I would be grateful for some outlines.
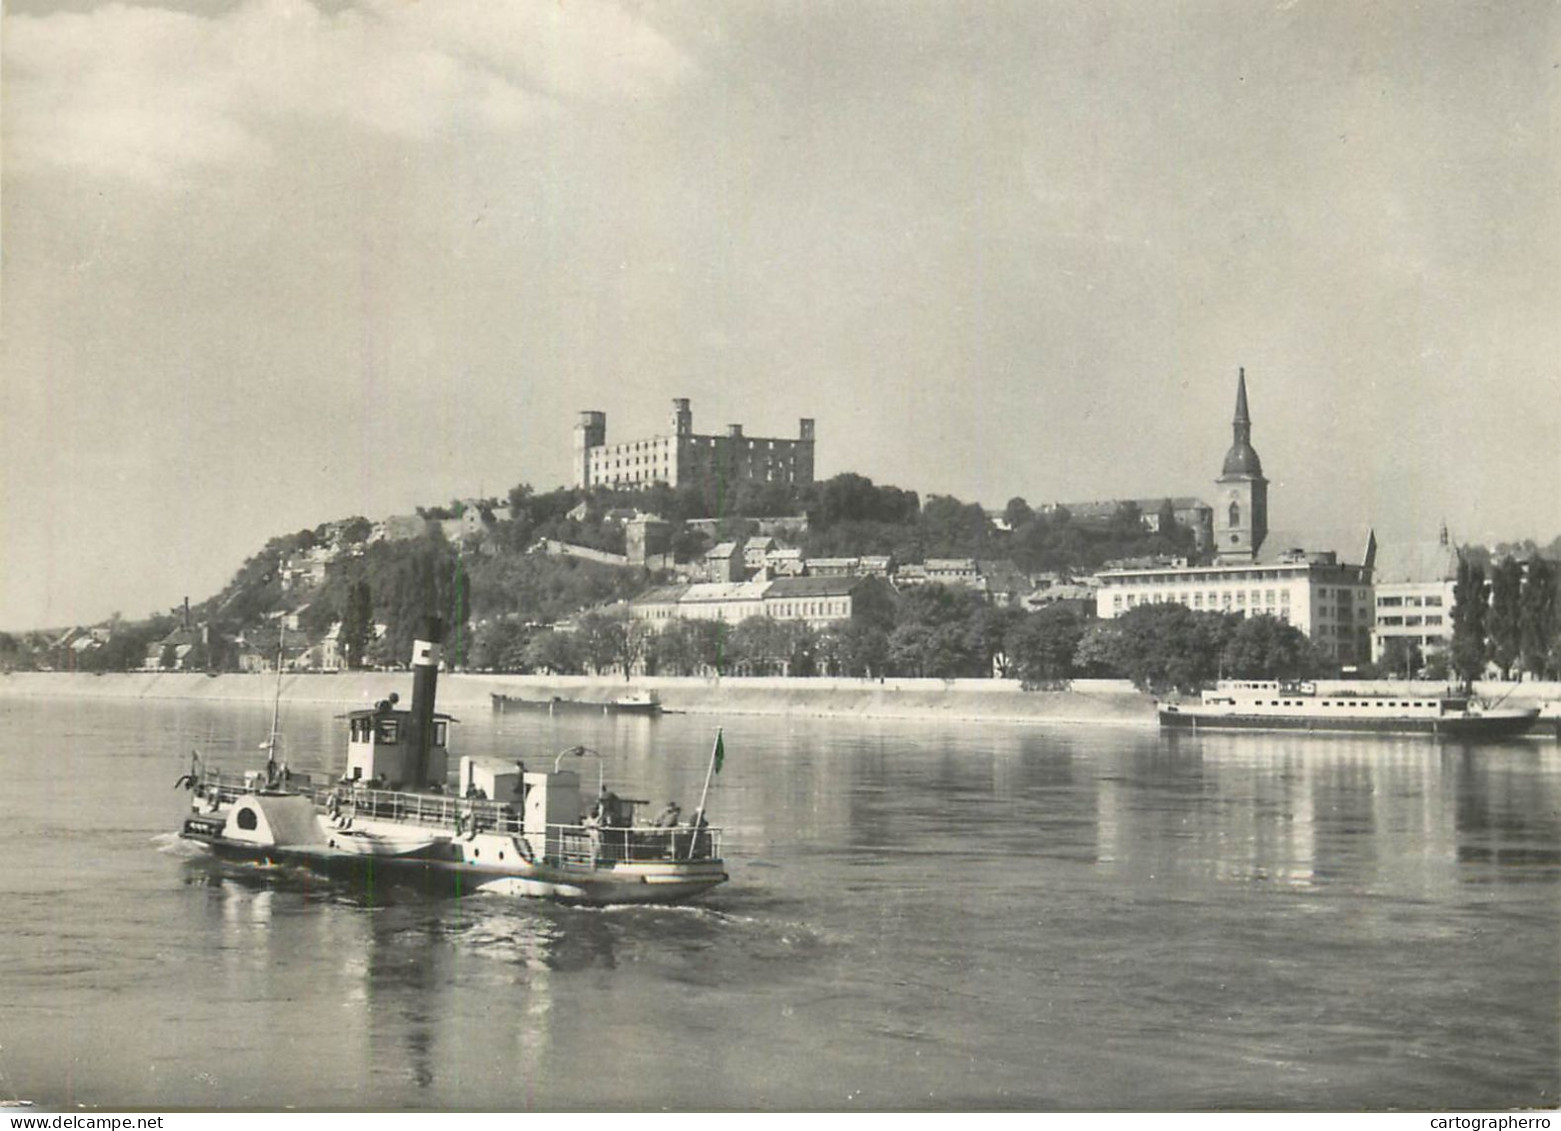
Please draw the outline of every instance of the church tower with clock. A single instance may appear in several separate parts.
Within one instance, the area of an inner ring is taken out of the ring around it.
[[[1251,445],[1251,427],[1244,373],[1243,368],[1239,372],[1235,415],[1233,421],[1233,444],[1225,456],[1221,474],[1216,481],[1216,499],[1214,503],[1214,519],[1216,563],[1227,564],[1254,561],[1268,531],[1267,500],[1267,484],[1258,455]]]

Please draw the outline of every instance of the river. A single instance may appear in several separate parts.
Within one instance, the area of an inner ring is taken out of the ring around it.
[[[1422,740],[1161,734],[1142,728],[904,723],[747,717],[730,719],[710,809],[725,832],[731,883],[689,906],[590,910],[487,896],[435,900],[408,891],[339,888],[304,871],[221,865],[174,837],[187,797],[172,787],[194,748],[223,767],[256,766],[271,714],[263,705],[126,701],[0,700],[0,986],[0,1098],[58,1108],[454,1110],[1209,1110],[1485,1109],[1555,1105],[1561,1078],[1561,755],[1553,741],[1465,747]],[[608,778],[626,795],[693,806],[704,778],[715,720],[467,715],[452,739],[454,752],[525,757],[533,766],[579,742],[612,754]],[[284,757],[299,771],[337,767],[341,724],[326,707],[291,705],[282,718]]]

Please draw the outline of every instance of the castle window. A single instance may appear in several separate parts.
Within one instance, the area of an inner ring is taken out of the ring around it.
[[[1230,505],[1229,510],[1229,526],[1235,527],[1240,525],[1240,507],[1239,503],[1233,501]]]

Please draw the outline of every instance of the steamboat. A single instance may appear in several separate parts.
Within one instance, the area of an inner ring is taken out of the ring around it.
[[[1535,725],[1539,709],[1490,707],[1465,694],[1426,695],[1413,693],[1359,694],[1341,692],[1319,695],[1313,685],[1262,681],[1220,681],[1214,689],[1204,692],[1200,702],[1163,704],[1158,707],[1160,727],[1168,729],[1298,730],[1312,732],[1348,732],[1429,735],[1463,739],[1493,739],[1523,735]]]
[[[180,781],[193,797],[180,834],[225,859],[293,865],[364,882],[406,881],[428,889],[463,893],[477,891],[589,904],[670,903],[698,895],[728,880],[720,852],[721,830],[707,825],[704,809],[712,776],[720,767],[724,749],[718,732],[699,805],[686,823],[671,802],[654,821],[646,818],[648,801],[620,797],[607,788],[599,754],[596,795],[587,802],[579,770],[564,765],[596,753],[579,746],[563,752],[546,768],[461,757],[455,789],[448,788],[448,736],[453,717],[435,711],[441,625],[434,619],[421,625],[413,652],[413,690],[410,710],[400,708],[395,696],[346,715],[346,767],[339,779],[316,782],[278,762],[275,721],[265,769],[227,775],[196,762]]]

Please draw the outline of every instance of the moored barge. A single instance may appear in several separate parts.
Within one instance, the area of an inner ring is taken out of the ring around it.
[[[1282,683],[1278,681],[1221,681],[1196,703],[1161,703],[1157,713],[1162,729],[1252,730],[1360,733],[1419,734],[1465,739],[1491,739],[1521,736],[1534,727],[1539,709],[1488,707],[1468,695],[1397,693],[1382,694],[1318,693],[1313,685]]]

